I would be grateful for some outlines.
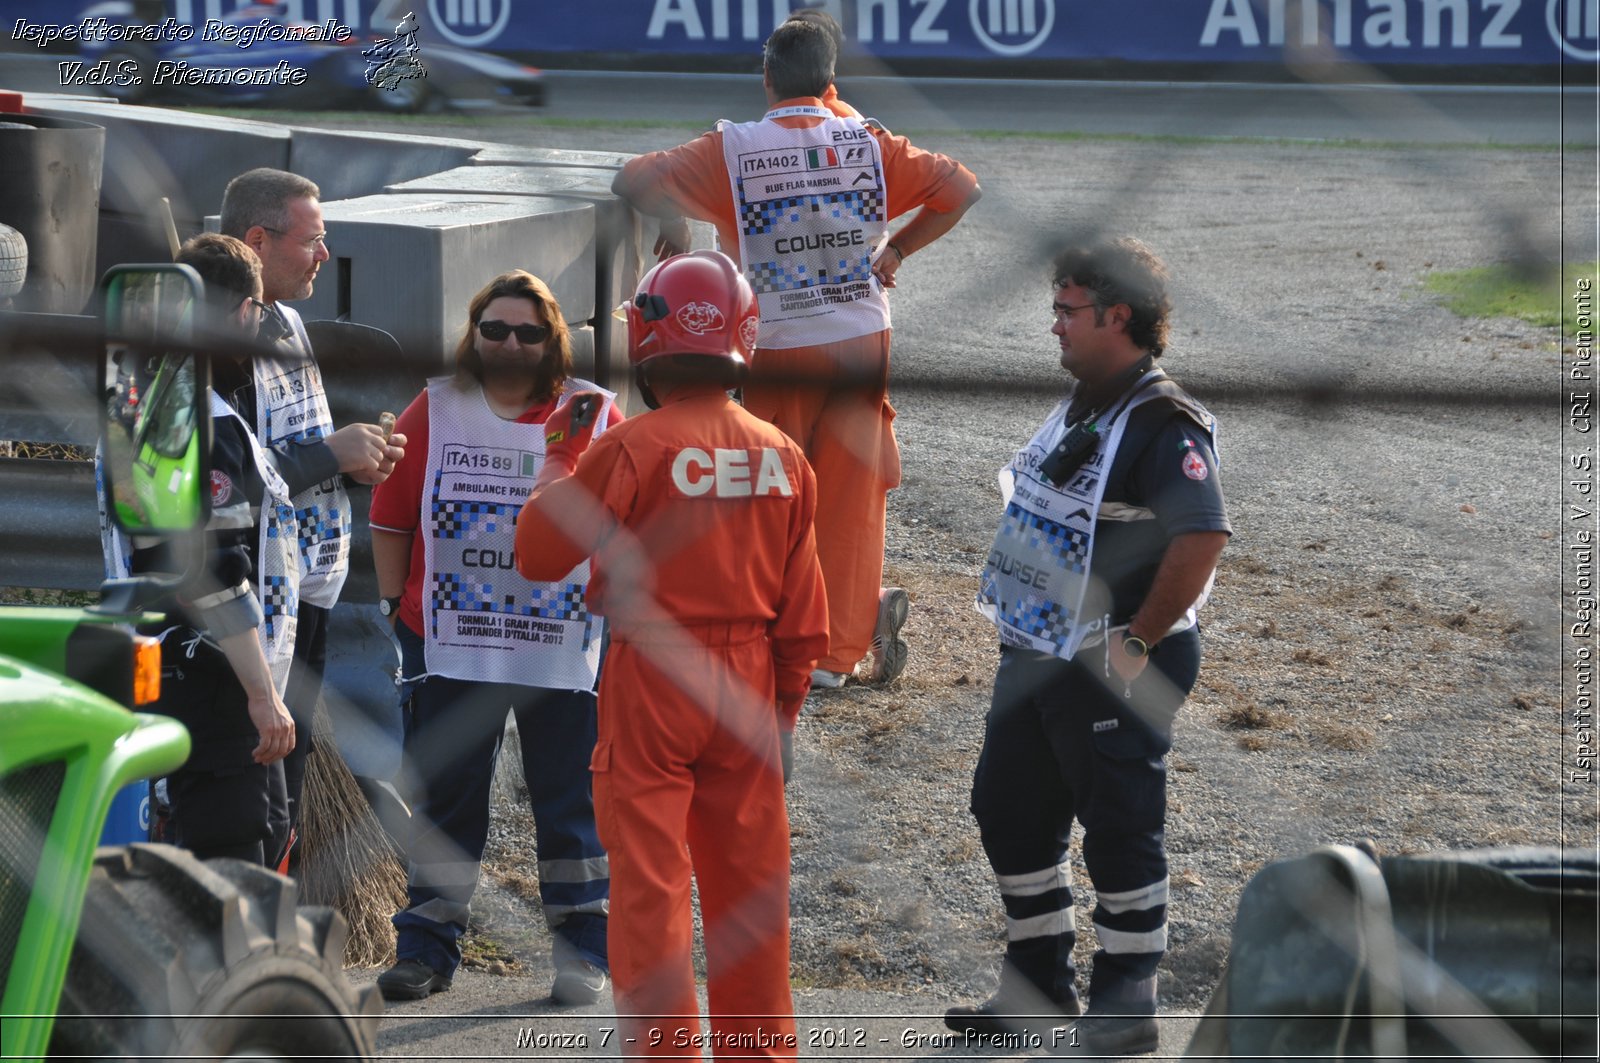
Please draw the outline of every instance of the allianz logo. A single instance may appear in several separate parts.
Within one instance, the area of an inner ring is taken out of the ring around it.
[[[1569,57],[1587,61],[1600,60],[1600,0],[1547,0],[1546,19],[1547,27],[1553,39]]]
[[[969,19],[976,37],[989,50],[1003,56],[1020,56],[1033,51],[1047,40],[1053,28],[1056,14],[1054,0],[969,0]]]
[[[1250,47],[1330,44],[1343,49],[1357,42],[1371,48],[1469,48],[1517,50],[1525,46],[1524,32],[1533,30],[1539,0],[1211,0],[1199,42],[1205,48],[1224,42]],[[1544,0],[1544,23],[1552,41],[1571,58],[1587,61],[1600,60],[1600,0]]]
[[[511,0],[428,0],[428,9],[435,27],[441,36],[451,43],[466,48],[480,47],[498,38],[510,19],[512,5]]]

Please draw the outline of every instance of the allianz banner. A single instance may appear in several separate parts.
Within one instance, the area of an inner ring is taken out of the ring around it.
[[[821,7],[837,17],[853,47],[883,58],[990,60],[1121,60],[1145,62],[1281,62],[1293,49],[1310,49],[1318,59],[1343,58],[1360,62],[1458,65],[1592,63],[1600,59],[1600,0],[813,0],[407,0],[282,0],[279,17],[321,25],[333,19],[360,37],[387,35],[409,11],[417,15],[423,49],[430,39],[500,53],[604,52],[661,55],[758,55],[762,41],[794,8]],[[7,0],[3,26],[14,38],[23,24],[62,24],[100,15],[122,23],[130,5],[82,0]],[[166,0],[167,13],[178,23],[200,27],[209,19],[237,18],[249,0]]]

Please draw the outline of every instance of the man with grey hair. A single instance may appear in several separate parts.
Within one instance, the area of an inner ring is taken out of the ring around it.
[[[387,437],[377,424],[352,424],[335,431],[315,358],[301,318],[285,303],[310,297],[320,265],[329,259],[318,185],[299,175],[270,168],[258,168],[235,177],[226,188],[221,209],[220,231],[243,241],[261,259],[264,303],[260,335],[284,348],[283,359],[256,359],[249,377],[227,398],[273,452],[293,499],[302,557],[299,614],[292,669],[284,699],[296,721],[297,747],[284,762],[283,796],[274,800],[279,860],[288,856],[299,817],[300,795],[325,658],[328,614],[337,600],[348,571],[350,505],[340,474],[366,484],[382,483],[405,452],[403,436]]]

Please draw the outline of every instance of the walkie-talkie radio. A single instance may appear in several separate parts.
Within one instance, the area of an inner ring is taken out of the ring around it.
[[[1092,420],[1086,419],[1074,425],[1040,465],[1040,473],[1056,487],[1064,487],[1068,480],[1081,466],[1099,443],[1098,424]]]
[[[1150,373],[1149,358],[1137,365],[1132,376],[1139,381],[1126,395],[1116,410],[1102,418],[1103,407],[1090,413],[1070,427],[1066,435],[1040,464],[1040,473],[1056,487],[1063,488],[1069,479],[1084,463],[1100,442],[1100,424],[1111,425],[1131,405],[1135,397],[1147,386],[1165,378],[1161,372]]]

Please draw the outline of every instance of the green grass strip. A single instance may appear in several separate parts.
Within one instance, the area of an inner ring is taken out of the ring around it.
[[[1429,273],[1424,280],[1424,289],[1442,296],[1444,305],[1458,315],[1465,317],[1511,317],[1546,327],[1561,326],[1568,336],[1574,331],[1578,307],[1573,297],[1578,291],[1579,278],[1588,278],[1593,299],[1600,299],[1596,278],[1600,270],[1600,261],[1565,263],[1558,272],[1553,264],[1526,266],[1507,263],[1461,270]]]

